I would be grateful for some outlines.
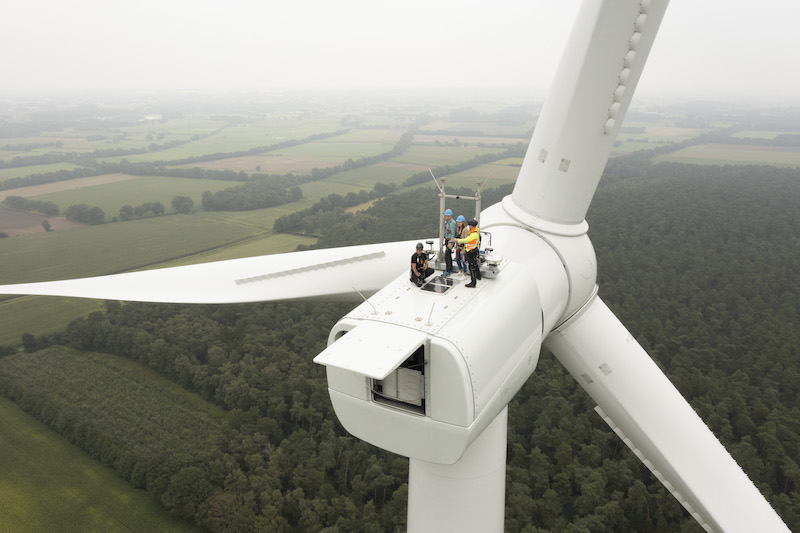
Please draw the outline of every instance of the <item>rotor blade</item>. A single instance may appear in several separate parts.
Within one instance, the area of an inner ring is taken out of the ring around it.
[[[79,279],[8,285],[0,285],[0,294],[52,295],[117,300],[174,303],[220,303],[312,299],[361,301],[357,290],[367,295],[375,293],[409,267],[409,258],[414,252],[416,241],[407,241],[295,252],[120,274]]]
[[[641,74],[669,0],[587,0],[582,5],[526,154],[511,198],[514,206],[535,219],[570,225],[578,224],[583,221]]]
[[[789,530],[752,482],[659,368],[602,301],[596,296],[581,313],[556,330],[548,337],[546,344],[579,383],[598,404],[597,411],[653,473],[707,531],[748,533],[754,531],[785,532]]]

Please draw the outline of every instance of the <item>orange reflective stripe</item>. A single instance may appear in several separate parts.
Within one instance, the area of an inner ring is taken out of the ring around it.
[[[469,233],[466,238],[461,239],[457,239],[457,243],[465,245],[465,250],[470,251],[476,247],[478,242],[478,234],[477,230]]]

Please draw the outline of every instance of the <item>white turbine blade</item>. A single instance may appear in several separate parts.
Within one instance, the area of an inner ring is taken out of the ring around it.
[[[133,301],[180,303],[220,303],[312,299],[359,301],[360,297],[354,288],[366,295],[376,292],[403,272],[410,269],[410,257],[414,252],[416,241],[407,241],[295,252],[104,276],[78,279],[7,285],[0,285],[0,294],[50,295]]]
[[[515,207],[538,220],[573,225],[583,221],[649,53],[669,0],[586,0],[581,7],[577,19],[539,119],[513,191],[512,200]]]
[[[581,313],[553,332],[545,343],[580,384],[598,404],[597,411],[653,473],[707,531],[752,533],[756,531],[785,532],[790,531],[755,486],[682,396],[622,324],[599,298],[594,298]]]

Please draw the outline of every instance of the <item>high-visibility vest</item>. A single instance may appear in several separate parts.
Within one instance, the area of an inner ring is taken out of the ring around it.
[[[473,230],[471,230],[467,237],[462,239],[456,239],[457,243],[465,245],[465,250],[470,251],[474,249],[478,244],[478,229],[476,228]]]

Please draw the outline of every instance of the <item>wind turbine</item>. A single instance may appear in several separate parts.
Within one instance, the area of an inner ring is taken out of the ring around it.
[[[314,361],[326,365],[330,397],[338,417],[349,432],[379,447],[410,457],[408,531],[503,531],[507,404],[536,367],[541,346],[546,345],[597,403],[597,411],[707,532],[790,531],[696,413],[598,296],[595,254],[587,233],[585,216],[669,0],[586,0],[583,4],[511,195],[480,213],[484,239],[505,256],[489,258],[482,268],[484,277],[474,290],[450,278],[435,278],[421,288],[409,283],[406,263],[415,241],[282,254],[94,278],[0,286],[0,293],[55,295],[156,302],[217,303],[299,299],[353,299],[359,291],[372,295],[332,327],[327,347]]]

